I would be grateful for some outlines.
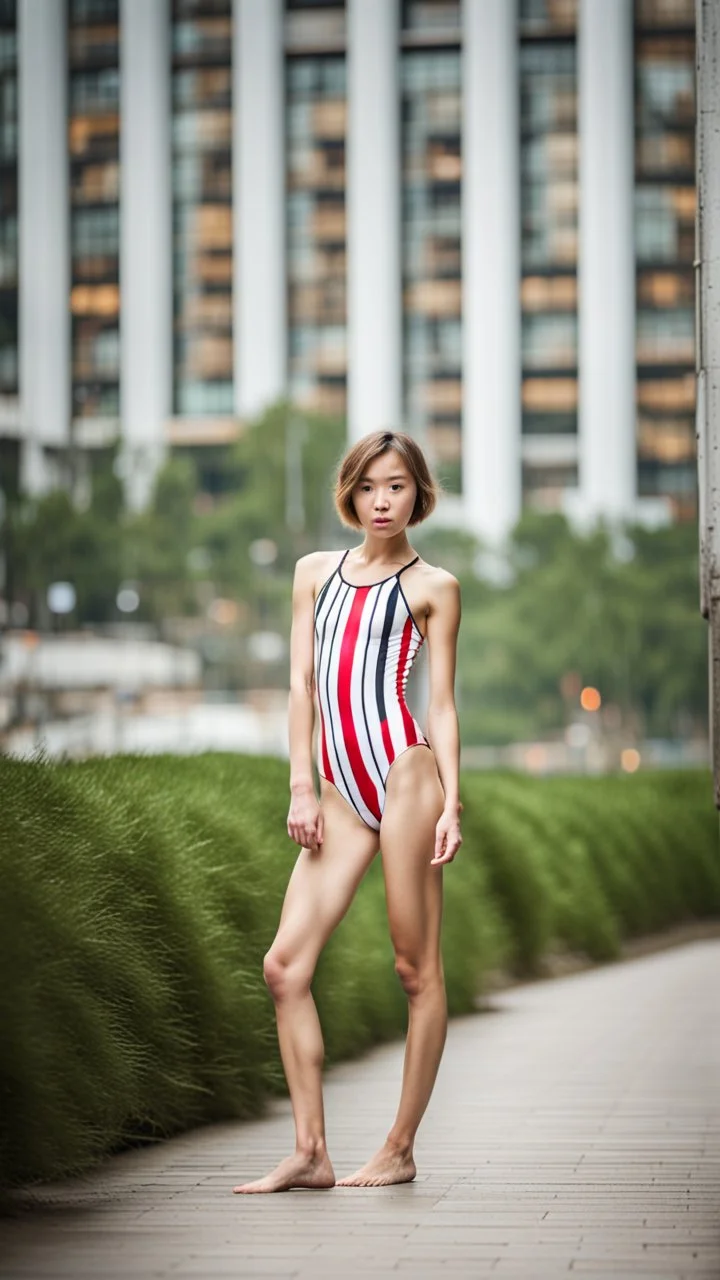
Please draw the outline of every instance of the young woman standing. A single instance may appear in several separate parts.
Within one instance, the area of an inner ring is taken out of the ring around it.
[[[407,529],[427,519],[437,502],[437,488],[419,445],[405,433],[386,431],[366,435],[342,458],[334,498],[343,523],[364,533],[362,545],[344,551],[311,553],[297,561],[293,590],[289,719],[291,797],[287,832],[301,848],[286,893],[277,934],[265,958],[264,975],[275,1004],[280,1050],[291,1096],[296,1132],[296,1151],[262,1179],[233,1188],[236,1193],[274,1192],[296,1187],[380,1186],[414,1179],[414,1138],[432,1092],[445,1041],[447,1016],[440,943],[443,869],[460,847],[459,740],[454,684],[460,606],[459,583],[450,573],[423,562],[408,542]],[[322,1091],[323,1038],[310,986],[320,951],[343,916],[378,849],[382,854],[388,916],[396,968],[410,1005],[400,1105],[383,1147],[358,1172],[337,1182],[326,1144]],[[429,701],[426,737],[405,703],[405,685],[415,654],[426,641],[429,653]],[[319,801],[313,785],[312,752],[315,700],[319,711]]]

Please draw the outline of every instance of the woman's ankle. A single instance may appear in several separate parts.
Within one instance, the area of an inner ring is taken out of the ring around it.
[[[414,1139],[406,1135],[396,1134],[392,1132],[386,1138],[385,1146],[401,1159],[410,1159],[413,1155]]]
[[[296,1154],[312,1160],[319,1160],[328,1155],[326,1140],[324,1136],[315,1136],[296,1140]]]

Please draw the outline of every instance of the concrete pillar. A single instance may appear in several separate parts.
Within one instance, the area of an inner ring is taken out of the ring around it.
[[[578,46],[580,191],[579,214],[579,508],[584,517],[621,518],[632,514],[636,496],[635,313],[633,27],[633,0],[580,0]]]
[[[720,60],[720,11],[714,0],[697,0],[697,131],[696,164],[698,203],[696,257],[696,282],[698,301],[698,331],[696,349],[698,385],[697,407],[699,495],[701,611],[709,622],[710,725],[715,804],[720,809],[720,81],[717,70]]]
[[[24,444],[21,456],[21,485],[26,492],[41,493],[47,486],[50,473],[43,455],[44,447],[64,447],[70,444],[71,393],[69,292],[70,288],[69,193],[67,126],[67,87],[68,77],[65,4],[58,0],[49,6],[45,0],[18,0],[19,147],[19,391]]]
[[[172,322],[172,219],[170,110],[170,13],[168,0],[121,0],[120,19],[121,47],[121,106],[120,151],[121,163],[120,256],[121,315],[120,320],[121,373],[120,400],[127,499],[136,509],[145,505],[165,449],[165,423],[172,410],[173,333]]]
[[[233,0],[233,214],[234,236],[233,297],[235,403],[239,417],[253,417],[286,393],[287,377],[287,317],[285,257],[285,152],[283,11],[282,0]]]
[[[373,430],[402,426],[400,194],[398,0],[348,0],[348,109],[347,168],[348,341],[348,411],[349,435],[352,441]]]
[[[466,526],[491,543],[500,542],[519,515],[521,504],[521,414],[519,170],[519,90],[517,14],[515,0],[463,0],[462,254],[463,258],[463,502]]]

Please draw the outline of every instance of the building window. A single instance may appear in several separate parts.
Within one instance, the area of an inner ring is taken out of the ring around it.
[[[346,70],[344,57],[296,57],[286,62],[287,158],[287,246],[289,345],[288,383],[291,400],[301,407],[333,415],[345,414],[347,373],[345,152],[346,127]]]
[[[181,415],[230,414],[233,410],[232,258],[232,0],[173,0],[172,145],[173,186],[174,412]]]
[[[0,395],[18,395],[18,170],[17,165],[18,119],[16,0],[3,0],[0,4]]]
[[[577,122],[576,3],[524,2],[521,6],[520,89],[521,151],[521,274],[522,430],[525,435],[569,435],[577,433],[578,373],[577,273],[578,229],[578,147]],[[556,479],[544,486],[532,476],[525,486],[529,494],[541,494],[540,505],[552,502],[559,491]],[[573,483],[571,471],[561,473]]]
[[[442,483],[449,492],[462,492],[461,416],[462,412],[461,212],[461,120],[462,116],[460,52],[455,49],[411,50],[402,54],[402,212],[404,375],[405,415],[409,431],[423,443]]]
[[[666,30],[682,29],[687,30],[694,28],[695,16],[695,0],[636,0],[636,23],[640,28],[650,30],[658,28]]]
[[[71,0],[69,7],[69,138],[71,217],[72,413],[74,418],[116,417],[119,413],[119,132],[120,118],[119,95],[119,0]]]
[[[637,266],[636,321],[638,488],[640,494],[667,496],[676,517],[693,518],[696,510],[694,278],[695,202],[694,138],[695,124],[695,46],[693,5],[680,0],[635,0],[635,221]]]
[[[344,51],[346,38],[346,8],[344,0],[285,0],[285,48],[288,53],[316,54],[321,52]]]
[[[522,463],[522,482],[523,504],[538,510],[550,511],[559,509],[562,505],[565,491],[578,488],[578,469],[576,463],[559,464],[555,463],[542,465],[530,463]]]
[[[401,28],[403,33],[414,36],[426,37],[436,42],[447,35],[458,36],[461,23],[461,0],[402,0],[401,17]]]
[[[578,0],[519,0],[519,16],[520,34],[524,37],[543,36],[574,36],[577,28],[578,10]]]

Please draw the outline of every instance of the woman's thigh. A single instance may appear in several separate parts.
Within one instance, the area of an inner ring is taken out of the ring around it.
[[[278,928],[272,951],[281,964],[302,959],[312,969],[323,946],[348,909],[359,884],[378,850],[379,844],[378,834],[369,829],[331,785],[321,778],[321,802],[324,818],[323,842],[316,851],[303,847],[299,853],[287,887]]]
[[[435,827],[444,806],[444,795],[433,751],[417,745],[402,754],[392,766],[388,775],[385,807],[381,824],[380,839],[390,930],[396,953],[415,964],[438,963],[442,906],[442,867],[431,867],[435,843]]]

